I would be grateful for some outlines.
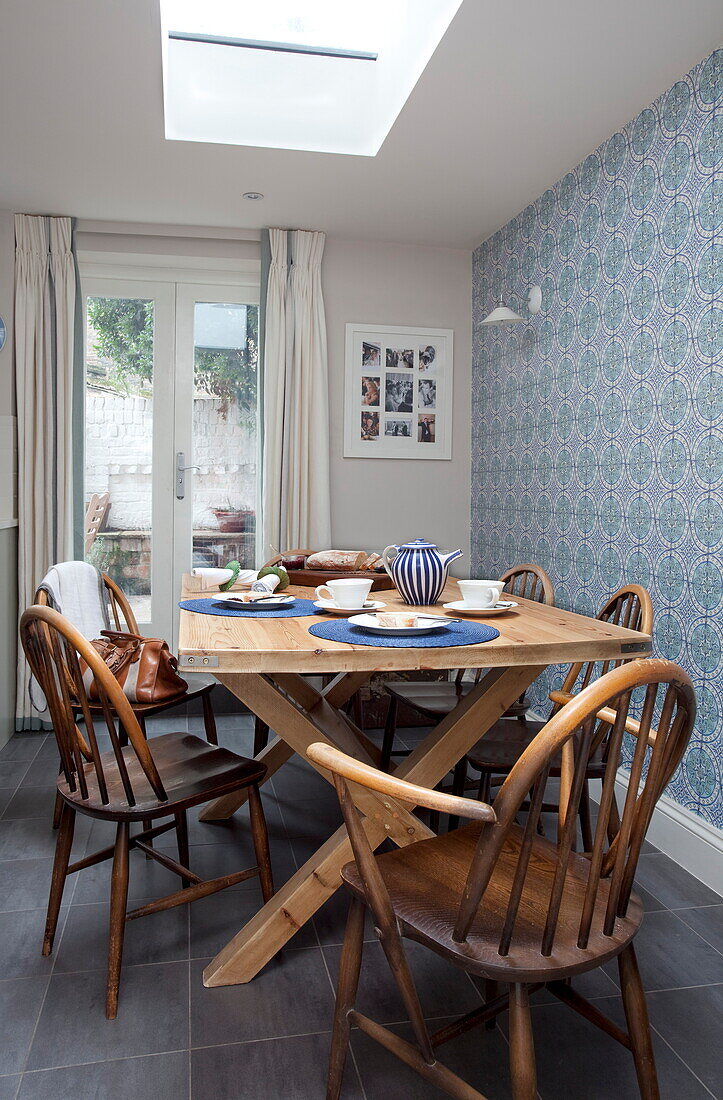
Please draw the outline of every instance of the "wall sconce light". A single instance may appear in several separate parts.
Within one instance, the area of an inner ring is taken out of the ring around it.
[[[526,319],[504,304],[500,297],[500,302],[479,324],[495,326],[516,323],[524,323]],[[542,304],[542,292],[540,286],[535,285],[530,288],[527,297],[527,307],[530,314],[535,315],[540,312]]]

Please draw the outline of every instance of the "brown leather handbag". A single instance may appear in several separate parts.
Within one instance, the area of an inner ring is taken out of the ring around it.
[[[120,685],[130,703],[153,704],[164,703],[186,692],[189,684],[177,674],[177,660],[163,639],[145,638],[136,634],[103,629],[101,638],[92,640],[91,644],[102,658]],[[90,701],[98,701],[98,695],[91,671],[85,663],[81,661],[81,669]]]

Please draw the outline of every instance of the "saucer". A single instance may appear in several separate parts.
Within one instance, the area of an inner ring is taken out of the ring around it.
[[[349,619],[351,625],[358,626],[372,633],[389,636],[411,636],[427,634],[439,629],[449,626],[449,622],[443,617],[436,619],[431,619],[423,624],[413,627],[388,627],[380,625],[375,616],[371,614],[361,614]]]
[[[461,600],[443,604],[445,609],[457,613],[477,617],[489,617],[505,613],[518,606],[517,602],[511,601],[499,601],[490,608],[470,608]]]
[[[375,612],[385,607],[387,605],[380,601],[369,600],[359,607],[345,608],[340,607],[336,604],[325,600],[317,600],[314,604],[315,608],[321,611],[344,616],[366,611],[371,612]]]

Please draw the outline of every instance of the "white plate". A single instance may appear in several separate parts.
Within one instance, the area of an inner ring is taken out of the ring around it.
[[[518,606],[517,602],[511,601],[500,601],[491,608],[470,608],[462,601],[454,601],[443,605],[445,609],[451,611],[475,617],[489,617],[505,613]]]
[[[427,634],[448,626],[450,622],[443,617],[427,621],[423,624],[415,627],[386,627],[379,624],[375,615],[363,614],[348,619],[350,624],[358,626],[372,633],[389,636],[413,636]]]
[[[314,603],[315,608],[321,611],[346,616],[365,611],[374,612],[383,608],[387,605],[380,601],[369,600],[359,607],[349,608],[343,608],[332,602],[323,600],[319,600]]]
[[[258,601],[250,601],[240,600],[238,597],[228,596],[224,598],[223,602],[228,604],[232,607],[237,609],[250,610],[268,609],[268,610],[285,608],[291,605],[295,602],[295,597],[279,595]]]

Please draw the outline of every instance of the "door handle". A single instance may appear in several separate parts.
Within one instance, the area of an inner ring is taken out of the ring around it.
[[[176,499],[181,500],[185,499],[185,471],[193,469],[197,470],[201,468],[197,465],[185,465],[185,452],[177,452],[176,457],[175,485],[176,489]]]

